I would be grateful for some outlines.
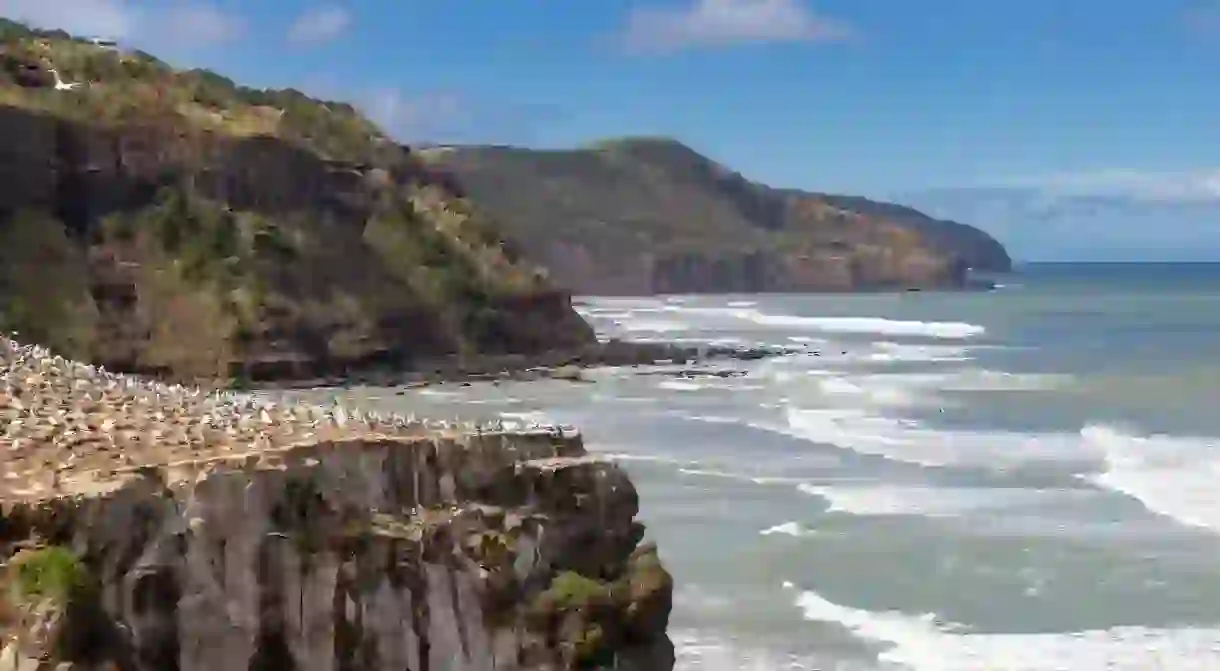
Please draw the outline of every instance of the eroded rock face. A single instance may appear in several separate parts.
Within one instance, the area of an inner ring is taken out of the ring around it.
[[[575,430],[549,427],[509,432],[498,424],[469,425],[363,413],[355,409],[275,402],[244,394],[219,394],[113,373],[0,337],[0,670],[259,671],[450,670],[615,668],[647,671],[671,669],[674,654],[665,633],[673,584],[651,546],[643,545],[636,490],[617,466],[588,454]]]
[[[669,669],[674,661],[666,633],[672,583],[649,546],[639,547],[644,527],[634,520],[639,502],[631,482],[613,465],[587,456],[578,436],[538,432],[451,437],[351,439],[144,469],[108,491],[76,491],[52,500],[4,502],[0,522],[0,554],[11,557],[24,542],[73,551],[97,588],[71,603],[49,604],[46,599],[23,600],[13,575],[8,575],[8,617],[5,659],[21,668],[52,668],[68,661],[76,667],[154,670],[277,669],[323,670],[360,669],[456,670],[582,668],[619,663],[619,668]],[[56,630],[88,631],[93,645],[63,646]]]

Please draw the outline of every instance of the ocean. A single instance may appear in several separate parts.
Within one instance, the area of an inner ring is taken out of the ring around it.
[[[988,293],[686,296],[582,299],[581,309],[604,337],[797,346],[803,351],[790,357],[718,365],[745,375],[686,379],[654,374],[656,369],[606,369],[589,372],[590,385],[556,381],[440,386],[398,395],[388,388],[308,392],[315,397],[336,394],[370,408],[460,417],[567,422],[583,429],[589,449],[621,461],[641,492],[642,516],[678,584],[671,628],[680,670],[905,669],[917,671],[1220,670],[1220,265],[1032,265]]]

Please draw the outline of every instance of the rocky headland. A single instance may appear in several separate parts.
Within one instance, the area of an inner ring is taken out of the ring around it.
[[[197,670],[223,668],[276,669],[670,669],[674,653],[665,633],[673,586],[636,517],[638,502],[633,485],[617,467],[587,454],[577,433],[557,427],[509,432],[498,426],[454,426],[402,417],[378,417],[337,406],[277,405],[230,392],[210,393],[118,375],[3,338],[0,342],[0,460],[0,669]]]
[[[936,219],[904,206],[856,197],[770,187],[749,179],[673,139],[644,137],[609,140],[578,149],[544,150],[503,146],[443,146],[419,151],[429,165],[456,175],[472,198],[520,241],[525,254],[548,269],[551,279],[579,294],[834,292],[972,288],[987,285],[973,281],[969,271],[1009,272],[1012,262],[1003,246],[988,234],[969,225]]]
[[[40,33],[0,24],[0,327],[68,356],[118,370],[184,379],[319,377],[368,367],[420,368],[421,362],[458,361],[477,355],[529,355],[581,349],[596,342],[593,332],[572,308],[569,293],[546,279],[449,175],[426,165],[410,148],[394,142],[350,105],[311,98],[297,91],[246,88],[207,70],[178,71],[146,54],[103,49],[58,33]]]

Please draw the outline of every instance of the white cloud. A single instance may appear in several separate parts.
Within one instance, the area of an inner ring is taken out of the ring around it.
[[[180,2],[152,9],[140,6],[128,0],[0,0],[0,15],[26,22],[39,27],[64,30],[77,35],[98,36],[137,42],[171,43],[176,46],[204,46],[228,41],[239,37],[246,27],[241,19],[210,4]]]
[[[59,28],[74,34],[103,36],[119,39],[127,39],[133,37],[144,13],[125,0],[0,0],[0,15],[45,28]]]
[[[692,0],[693,4],[683,7],[665,6],[634,8],[629,15],[625,36],[627,46],[637,49],[658,50],[721,46],[747,43],[770,42],[829,41],[845,39],[851,33],[846,25],[815,13],[803,4],[803,0]]]
[[[1040,188],[1057,194],[1068,195],[1104,195],[1131,197],[1142,200],[1166,202],[1201,201],[1220,201],[1220,167],[1204,169],[1175,171],[1153,171],[1126,169],[1112,169],[1067,173],[1061,173],[1005,181],[1005,185]]]
[[[310,88],[315,92],[330,91],[325,97],[350,100],[391,136],[404,143],[483,144],[538,144],[541,139],[569,118],[566,108],[551,104],[499,98],[483,98],[463,92],[437,91],[413,91],[392,87],[371,88],[352,92],[351,81]]]
[[[327,6],[307,10],[298,17],[290,27],[288,33],[288,39],[293,42],[300,43],[315,43],[329,41],[344,33],[350,26],[352,22],[352,16],[346,9],[336,6]]]
[[[465,124],[470,121],[470,107],[458,96],[450,93],[438,92],[410,96],[395,88],[383,88],[374,90],[362,96],[359,103],[372,120],[392,135],[403,140],[433,139]]]
[[[1190,29],[1210,35],[1220,31],[1220,0],[1207,0],[1196,3],[1188,8],[1182,16],[1186,26]]]
[[[204,46],[231,41],[240,37],[245,31],[245,23],[240,17],[225,12],[214,5],[207,4],[176,5],[152,18],[163,31],[160,35],[173,39],[177,45]]]

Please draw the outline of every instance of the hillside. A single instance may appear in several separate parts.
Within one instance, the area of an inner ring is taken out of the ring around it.
[[[966,225],[933,219],[906,207],[859,198],[776,189],[753,182],[675,141],[661,138],[634,138],[604,142],[578,150],[544,151],[507,147],[444,147],[420,152],[434,165],[456,174],[474,200],[504,223],[530,256],[549,268],[555,281],[580,293],[729,292],[854,290],[963,286],[967,265],[980,270],[1007,271],[1011,263],[1003,247],[984,232]]]
[[[450,177],[430,171],[409,149],[393,142],[349,105],[312,99],[297,91],[249,89],[208,71],[176,71],[147,54],[107,50],[54,33],[36,33],[4,21],[0,25],[0,325],[69,355],[121,369],[187,377],[310,377],[370,364],[417,365],[443,358],[490,353],[531,353],[583,346],[593,340],[592,332],[572,309],[568,294],[548,282],[462,194]]]

